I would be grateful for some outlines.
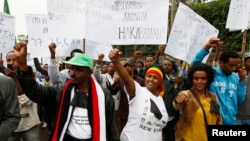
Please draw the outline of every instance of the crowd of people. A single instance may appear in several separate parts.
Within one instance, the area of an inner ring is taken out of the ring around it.
[[[50,131],[49,136],[49,141],[136,141],[140,140],[147,141],[190,141],[197,140],[208,141],[206,125],[237,125],[250,124],[250,111],[249,107],[250,97],[248,84],[250,80],[248,73],[250,69],[250,54],[246,53],[244,57],[239,56],[236,51],[223,50],[224,41],[212,36],[208,42],[198,51],[191,64],[189,70],[184,70],[186,64],[182,59],[180,64],[174,58],[164,55],[165,45],[159,45],[154,55],[146,56],[144,61],[140,60],[143,53],[137,50],[128,59],[122,60],[122,52],[116,48],[112,49],[109,54],[100,54],[95,60],[81,50],[77,49],[72,50],[67,60],[63,61],[65,67],[60,71],[56,58],[56,43],[49,44],[50,56],[49,63],[41,67],[38,61],[34,59],[36,70],[41,74],[41,78],[37,76],[35,70],[27,64],[27,42],[15,43],[14,50],[6,54],[7,67],[3,66],[3,60],[0,61],[0,139],[4,141],[16,141],[21,139],[25,141],[40,141],[38,125],[48,126]],[[209,54],[212,47],[216,49],[216,55],[211,66],[201,61]],[[103,61],[105,55],[109,57],[109,62]]]

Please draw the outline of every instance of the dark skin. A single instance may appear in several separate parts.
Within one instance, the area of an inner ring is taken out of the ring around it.
[[[75,83],[77,86],[79,90],[79,91],[83,92],[88,93],[88,82],[90,75],[91,77],[92,72],[89,68],[77,66],[72,65],[70,69],[70,74],[72,79],[72,83]],[[27,59],[26,61],[27,51],[27,45],[22,43],[17,43],[14,47],[17,63],[20,71],[26,71],[28,70]]]
[[[114,65],[117,69],[117,71],[120,77],[124,82],[125,86],[130,98],[131,99],[135,97],[135,84],[133,78],[129,76],[128,72],[127,72],[123,66],[120,61],[120,58],[122,54],[118,49],[114,49],[110,51],[109,56],[110,60],[112,61]],[[145,86],[153,95],[158,96],[159,96],[158,89],[159,85],[163,84],[162,83],[162,80],[160,79],[158,75],[151,73],[148,74],[147,73],[144,79],[145,85]]]
[[[229,75],[236,71],[237,68],[238,70],[238,74],[240,79],[240,82],[244,82],[246,79],[247,75],[247,71],[245,67],[243,65],[242,67],[238,69],[239,60],[238,58],[229,58],[229,61],[225,63],[226,62],[219,61],[219,65],[221,69],[225,74]],[[213,47],[217,48],[221,48],[222,45],[223,47],[224,42],[220,40],[220,39],[216,37],[213,37],[205,44],[204,49],[207,50],[211,50],[209,49]]]

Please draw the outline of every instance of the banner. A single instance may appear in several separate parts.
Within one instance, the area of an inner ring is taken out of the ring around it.
[[[49,26],[49,20],[47,15],[30,14],[26,14],[26,18],[27,30],[29,41],[28,46],[28,50],[31,54],[32,57],[50,57],[50,53],[49,50],[48,45],[53,42],[57,45],[56,51],[56,55],[59,56],[70,56],[70,53],[72,49],[78,48],[82,50],[83,48],[83,39],[75,39],[59,36],[61,37],[54,36],[52,37],[50,33],[50,28],[54,28],[51,26]]]
[[[169,0],[135,0],[133,1],[114,1],[113,11],[115,12],[113,21],[114,27],[114,35],[112,43],[114,45],[128,45],[133,44],[131,45],[142,44],[166,44],[167,36],[168,22]]]
[[[248,0],[231,0],[229,10],[226,24],[226,28],[230,29],[231,30],[243,30],[248,28],[248,25],[250,13],[250,1]]]
[[[4,54],[5,54],[10,51],[14,49],[13,48],[15,44],[15,17],[11,16],[7,14],[3,13],[0,12],[0,40],[1,38],[0,43],[0,52]]]
[[[200,50],[211,37],[217,37],[219,33],[220,32],[203,18],[196,13],[191,9],[185,5],[181,3],[179,3],[179,5],[175,18],[166,48],[164,52],[169,55],[181,60],[186,61],[189,65],[193,59],[198,51]],[[204,62],[206,61],[208,56],[202,61]]]

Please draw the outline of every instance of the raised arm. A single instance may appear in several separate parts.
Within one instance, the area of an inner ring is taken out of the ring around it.
[[[103,79],[102,81],[103,77],[102,79],[101,68],[101,64],[104,58],[104,54],[100,54],[99,53],[98,58],[96,62],[96,64],[93,70],[93,73],[95,77],[98,82],[98,83],[102,84]]]
[[[219,67],[219,57],[221,52],[224,45],[224,42],[220,42],[218,46],[217,48],[216,46],[216,50],[215,57],[214,57],[212,66],[215,67]]]
[[[56,58],[55,59],[56,49],[56,45],[55,43],[51,43],[48,47],[49,47],[51,57],[49,62],[48,65],[48,74],[52,83],[55,84],[61,83],[65,81],[61,79],[60,75],[63,75],[59,73],[57,69]]]
[[[215,37],[211,37],[213,38],[210,38],[203,48],[198,52],[197,53],[193,60],[192,59],[191,66],[196,62],[201,62],[205,56],[209,54],[209,52],[210,48],[220,46],[218,45],[222,42],[219,38]]]
[[[160,56],[164,53],[165,47],[165,45],[158,45],[158,46],[155,56],[154,64],[160,64]]]
[[[110,59],[113,63],[116,68],[117,72],[122,80],[123,80],[127,91],[129,96],[130,96],[130,100],[131,99],[135,96],[135,83],[134,81],[129,75],[123,66],[120,61],[120,57],[122,53],[117,49],[114,49],[110,51],[109,56]]]

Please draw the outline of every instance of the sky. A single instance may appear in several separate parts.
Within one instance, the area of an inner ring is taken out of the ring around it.
[[[27,33],[25,17],[25,14],[46,14],[47,12],[47,0],[8,0],[10,12],[12,16],[16,17],[16,35],[24,34],[25,36]],[[0,12],[4,12],[3,11],[4,0],[0,0]]]

